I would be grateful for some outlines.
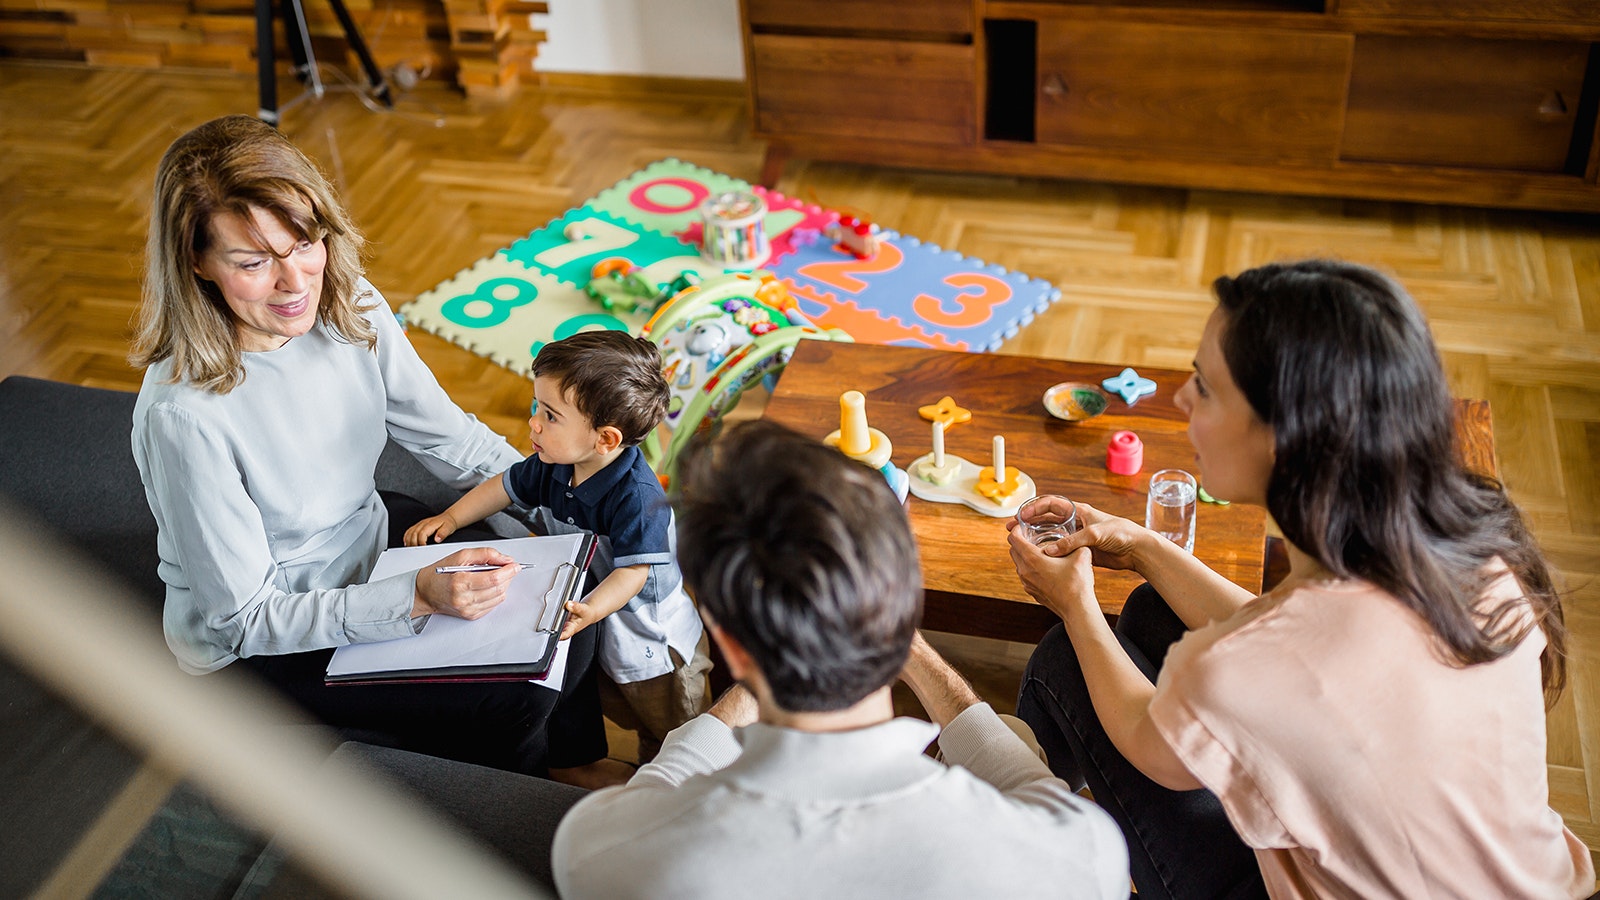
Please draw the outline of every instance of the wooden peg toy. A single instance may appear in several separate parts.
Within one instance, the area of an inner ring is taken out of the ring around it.
[[[906,496],[909,479],[906,472],[894,466],[890,459],[894,448],[886,434],[869,426],[865,410],[865,397],[860,391],[845,391],[840,397],[840,428],[823,439],[825,445],[834,447],[849,457],[879,470],[903,502]]]
[[[993,439],[993,466],[981,469],[975,487],[979,494],[998,503],[1003,503],[1021,488],[1020,473],[1016,468],[1006,466],[1004,437],[996,434]]]
[[[969,422],[972,417],[971,411],[956,404],[952,396],[945,396],[936,403],[919,407],[919,415],[926,420],[945,423],[946,427]]]
[[[943,440],[945,426],[936,419],[933,426],[934,441],[933,452],[914,461],[908,469],[917,477],[910,478],[909,491],[920,499],[932,502],[960,503],[982,514],[994,517],[1012,516],[1022,504],[1037,494],[1036,484],[1031,477],[1015,468],[1005,465],[1004,436],[995,435],[993,444],[995,457],[993,466],[981,467],[961,457],[947,452]],[[955,470],[948,481],[940,481],[930,475],[943,475],[946,467]],[[998,470],[1002,478],[997,482],[995,476]]]
[[[893,451],[892,444],[887,436],[877,429],[870,427],[866,416],[864,395],[860,391],[850,390],[840,395],[840,428],[823,439],[826,445],[835,447],[848,456],[878,469],[888,461]]]
[[[947,426],[943,420],[935,419],[932,423],[932,454],[916,461],[909,470],[913,476],[922,480],[940,486],[949,485],[960,473],[963,464],[971,465],[963,459],[945,452],[944,435]]]

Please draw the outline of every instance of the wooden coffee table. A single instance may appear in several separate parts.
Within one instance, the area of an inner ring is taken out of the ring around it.
[[[1007,462],[1033,477],[1040,493],[1058,493],[1142,523],[1148,474],[1163,468],[1195,469],[1184,416],[1172,403],[1189,372],[1141,367],[1139,373],[1157,382],[1158,390],[1130,407],[1114,394],[1103,416],[1072,424],[1049,416],[1040,399],[1048,387],[1064,381],[1098,382],[1118,374],[1122,367],[993,354],[973,354],[877,345],[802,341],[781,377],[762,417],[820,438],[839,427],[839,394],[854,389],[864,393],[869,424],[888,435],[894,446],[893,461],[901,468],[930,451],[930,425],[917,410],[948,395],[973,412],[972,421],[947,431],[946,449],[979,465],[991,464],[993,435],[1005,435]],[[921,551],[926,602],[924,627],[932,630],[1034,643],[1059,619],[1024,593],[1007,552],[1005,519],[987,517],[958,504],[930,503],[912,496],[906,508]],[[1239,504],[1220,506],[1201,503],[1194,554],[1225,577],[1254,593],[1262,588],[1265,511]],[[1106,447],[1113,432],[1133,430],[1144,443],[1144,467],[1136,476],[1115,475],[1105,468]],[[1097,593],[1103,610],[1114,614],[1140,579],[1130,573],[1096,569]]]

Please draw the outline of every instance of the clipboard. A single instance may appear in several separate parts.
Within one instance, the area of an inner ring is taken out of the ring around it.
[[[508,588],[506,601],[481,618],[472,621],[441,615],[430,616],[419,634],[394,640],[341,646],[332,655],[324,678],[327,685],[482,682],[544,680],[550,677],[553,662],[566,656],[558,653],[559,635],[569,617],[565,603],[579,598],[598,543],[594,533],[585,531],[569,534],[490,541],[477,546],[489,546],[517,560],[524,567]],[[433,565],[465,545],[431,545],[424,547],[393,548],[381,554],[368,582]]]

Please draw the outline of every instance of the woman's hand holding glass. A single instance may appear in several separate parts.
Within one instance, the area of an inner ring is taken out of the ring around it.
[[[1082,501],[1075,503],[1079,527],[1075,532],[1037,547],[1043,555],[1051,557],[1064,557],[1081,548],[1091,549],[1094,565],[1102,568],[1140,571],[1138,558],[1153,533],[1129,519],[1103,512]],[[1011,520],[1006,525],[1022,541],[1027,542],[1027,535],[1015,532],[1018,522]]]
[[[474,572],[439,573],[432,565],[421,569],[417,572],[412,617],[436,613],[454,616],[470,620],[480,618],[505,600],[507,587],[522,568],[513,558],[490,548],[479,547],[461,550],[438,561],[437,566],[454,566],[478,564],[491,564],[500,567],[490,571]]]
[[[1060,615],[1069,604],[1099,607],[1095,598],[1092,566],[1143,573],[1146,552],[1165,542],[1159,536],[1131,520],[1101,511],[1086,503],[1076,502],[1076,511],[1079,527],[1077,531],[1043,544],[1034,544],[1027,529],[1015,520],[1008,521],[1010,553],[1025,590],[1043,605]]]
[[[1098,607],[1090,552],[1081,547],[1068,552],[1057,549],[1068,543],[1066,539],[1042,545],[1034,544],[1024,528],[1011,527],[1008,539],[1012,560],[1024,589],[1039,603],[1065,619],[1072,610],[1082,607]]]

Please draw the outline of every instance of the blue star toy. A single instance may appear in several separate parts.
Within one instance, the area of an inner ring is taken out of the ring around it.
[[[1155,381],[1141,376],[1132,368],[1125,368],[1120,375],[1102,380],[1102,387],[1108,392],[1120,395],[1129,406],[1134,405],[1141,396],[1156,393],[1157,385]]]

